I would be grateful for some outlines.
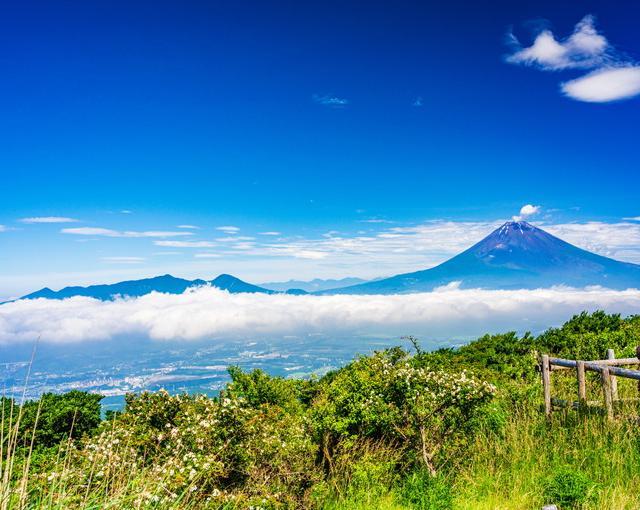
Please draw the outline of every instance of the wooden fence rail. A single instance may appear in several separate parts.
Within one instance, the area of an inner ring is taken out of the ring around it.
[[[607,353],[607,359],[588,361],[567,359],[551,357],[545,354],[541,358],[541,366],[545,411],[546,416],[550,417],[553,407],[553,401],[559,399],[552,399],[551,392],[551,375],[553,370],[561,370],[574,369],[576,373],[578,396],[578,406],[582,407],[587,405],[585,372],[592,371],[600,374],[601,378],[605,409],[609,420],[614,419],[614,402],[618,400],[617,377],[629,378],[640,381],[640,370],[629,369],[619,367],[629,365],[640,365],[639,357],[616,359],[613,349],[609,349]]]

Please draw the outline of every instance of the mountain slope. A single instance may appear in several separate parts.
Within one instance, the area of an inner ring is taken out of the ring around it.
[[[580,287],[591,285],[599,285],[613,289],[640,288],[640,265],[618,261],[589,252],[572,245],[526,222],[507,222],[478,243],[456,256],[433,268],[325,292],[322,294],[391,294],[429,291],[454,282],[460,282],[461,288],[485,288],[496,289],[539,288],[560,285]]]
[[[209,282],[212,286],[220,289],[229,291],[231,293],[258,293],[275,294],[277,292],[254,285],[227,274],[222,274]]]

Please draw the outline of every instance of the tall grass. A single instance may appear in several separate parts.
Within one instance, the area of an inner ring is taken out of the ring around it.
[[[638,403],[620,404],[617,409],[618,419],[611,423],[606,420],[600,408],[582,412],[570,410],[554,412],[550,421],[546,420],[537,402],[523,402],[512,410],[503,429],[498,433],[483,429],[475,436],[465,459],[458,461],[455,466],[456,475],[454,480],[455,508],[479,510],[541,508],[543,504],[558,503],[562,496],[558,491],[579,491],[572,502],[565,502],[560,508],[578,508],[598,510],[640,509],[640,433],[637,422]],[[575,385],[572,372],[562,376],[554,375],[555,391],[564,397],[575,400]],[[619,379],[620,397],[637,397],[638,392],[634,381]],[[592,380],[589,390],[591,399],[602,398],[597,380]]]

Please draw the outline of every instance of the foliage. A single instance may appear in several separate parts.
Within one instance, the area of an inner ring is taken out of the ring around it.
[[[127,395],[125,408],[100,420],[100,396],[75,391],[62,395],[46,394],[21,406],[9,398],[0,399],[1,417],[0,510],[29,508],[280,509],[386,509],[390,510],[509,509],[534,508],[553,502],[561,508],[601,509],[640,508],[636,487],[640,482],[640,441],[636,426],[629,422],[608,423],[596,414],[555,414],[551,423],[539,411],[541,393],[536,358],[538,353],[587,359],[603,358],[607,348],[614,348],[619,356],[632,355],[640,339],[640,318],[597,313],[576,315],[565,324],[538,335],[509,333],[484,336],[464,346],[425,353],[413,337],[414,355],[398,347],[364,356],[319,379],[301,380],[273,377],[260,370],[245,372],[236,366],[229,369],[231,381],[217,398],[169,394],[165,391]],[[554,392],[575,391],[573,378],[559,372],[554,378]],[[619,379],[619,393],[637,395],[636,387]],[[629,414],[638,415],[638,406],[629,408]]]
[[[489,383],[481,381],[464,371],[457,373],[422,366],[422,358],[412,358],[405,351],[396,348],[361,358],[343,369],[327,384],[322,386],[313,406],[313,416],[323,443],[326,460],[331,463],[331,446],[341,439],[355,437],[409,444],[416,458],[420,460],[435,475],[437,461],[436,456],[449,443],[463,435],[475,412],[492,397],[496,388]]]
[[[629,357],[635,355],[636,346],[640,345],[640,316],[634,316],[624,319],[618,314],[607,314],[601,310],[591,314],[584,312],[573,317],[560,328],[551,328],[537,338],[537,344],[541,350],[563,357],[574,359],[593,360],[605,358],[607,349],[611,348],[615,350],[618,357]]]
[[[595,486],[594,482],[590,480],[586,474],[569,466],[562,466],[549,476],[545,482],[545,496],[551,502],[557,503],[560,508],[580,508],[589,498]]]
[[[64,394],[44,393],[38,401],[28,401],[21,408],[11,399],[3,397],[4,416],[20,416],[19,428],[17,433],[18,441],[25,446],[31,442],[35,429],[35,444],[41,447],[53,447],[69,437],[78,438],[93,432],[100,425],[100,404],[102,396],[74,390]],[[4,436],[8,434],[9,420],[4,422]]]

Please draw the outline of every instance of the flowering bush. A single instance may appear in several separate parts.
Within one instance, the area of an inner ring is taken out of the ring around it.
[[[73,461],[66,472],[52,476],[62,477],[65,484],[76,487],[93,486],[112,493],[124,492],[133,479],[144,473],[145,484],[137,491],[140,504],[195,501],[212,504],[256,500],[265,508],[278,505],[295,506],[292,502],[304,497],[313,480],[316,449],[308,432],[308,424],[302,415],[289,413],[275,405],[248,406],[243,398],[224,393],[217,400],[202,396],[172,395],[162,391],[128,396],[125,411],[103,425],[99,433],[76,448],[72,455]]]
[[[336,374],[327,384],[314,403],[313,411],[320,435],[326,460],[331,464],[331,447],[342,437],[368,437],[374,439],[385,439],[409,444],[419,459],[435,474],[435,457],[445,444],[454,440],[463,433],[471,418],[495,394],[495,387],[472,376],[465,371],[451,373],[441,369],[431,369],[427,366],[421,366],[419,358],[412,358],[405,352],[399,349],[393,349],[361,358]]]

